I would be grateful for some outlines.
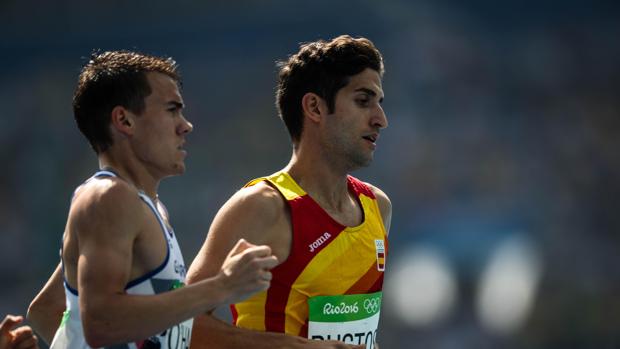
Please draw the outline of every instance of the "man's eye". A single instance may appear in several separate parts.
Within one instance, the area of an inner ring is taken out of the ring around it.
[[[369,104],[369,99],[367,98],[363,98],[361,99],[357,99],[357,104],[361,106],[365,106]]]

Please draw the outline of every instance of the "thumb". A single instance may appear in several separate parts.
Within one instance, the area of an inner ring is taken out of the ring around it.
[[[7,315],[0,325],[0,334],[6,334],[10,332],[12,328],[23,321],[23,316]]]
[[[254,246],[254,245],[246,241],[246,240],[242,238],[238,240],[238,241],[235,245],[231,250],[229,254],[229,257],[234,256],[241,253],[242,252],[251,247]]]

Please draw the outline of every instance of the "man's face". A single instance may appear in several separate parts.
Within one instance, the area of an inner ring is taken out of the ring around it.
[[[340,162],[348,171],[367,166],[372,162],[380,130],[388,126],[387,119],[381,105],[384,96],[382,88],[381,78],[378,72],[368,68],[358,74],[351,77],[349,83],[337,92],[335,99],[335,105],[334,112],[326,116],[324,143],[327,149],[329,157]]]
[[[187,153],[183,148],[185,137],[193,128],[192,124],[188,122],[182,114],[183,102],[176,82],[168,76],[161,73],[152,72],[147,74],[147,78],[152,91],[150,95],[145,98],[145,108],[142,114],[136,117],[136,132],[132,145],[138,158],[154,177],[162,178],[168,176],[182,174],[185,170],[185,158]]]

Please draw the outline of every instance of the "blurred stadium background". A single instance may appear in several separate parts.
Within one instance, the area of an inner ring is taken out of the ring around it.
[[[0,176],[0,312],[25,314],[28,304],[54,268],[72,190],[97,168],[97,160],[73,123],[70,102],[79,69],[93,49],[133,49],[154,54],[172,56],[181,64],[187,115],[196,127],[190,137],[187,175],[164,181],[160,195],[169,208],[189,264],[203,241],[210,222],[218,207],[249,179],[276,171],[289,160],[290,142],[274,108],[275,61],[297,50],[298,43],[347,33],[370,38],[383,52],[386,64],[384,105],[390,124],[381,137],[373,166],[354,174],[381,187],[391,196],[394,208],[380,339],[383,348],[620,348],[620,4],[612,1],[469,1],[443,0],[329,1],[154,1],[143,2],[62,0],[56,1],[0,1],[0,122],[1,160],[5,167]]]

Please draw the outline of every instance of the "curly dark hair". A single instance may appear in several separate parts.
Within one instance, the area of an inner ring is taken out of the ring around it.
[[[382,76],[384,71],[383,59],[381,54],[371,41],[365,38],[354,38],[348,35],[341,35],[328,42],[323,40],[301,44],[299,52],[291,56],[285,61],[278,62],[279,72],[279,78],[276,95],[276,103],[280,117],[286,125],[293,142],[298,142],[302,133],[303,125],[303,113],[301,103],[303,96],[309,92],[315,93],[325,100],[331,114],[334,110],[336,93],[348,84],[351,77],[360,73],[367,68],[375,70]]]
[[[73,97],[73,105],[74,117],[78,127],[87,139],[97,154],[106,151],[112,144],[109,127],[111,111],[117,106],[122,106],[136,114],[143,113],[145,106],[145,98],[150,95],[152,91],[147,78],[147,72],[157,72],[165,74],[180,84],[180,76],[177,70],[177,63],[171,58],[164,58],[128,51],[110,51],[101,53],[94,52],[89,60],[82,69],[78,79],[78,84]]]

